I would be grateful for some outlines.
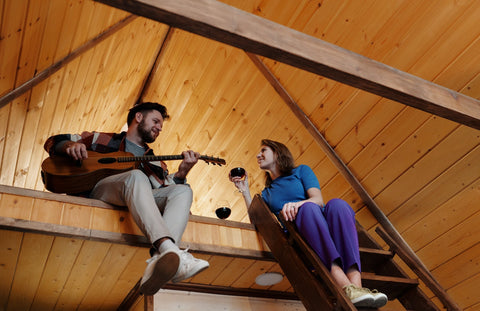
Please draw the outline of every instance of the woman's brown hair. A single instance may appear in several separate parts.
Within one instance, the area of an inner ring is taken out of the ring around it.
[[[289,149],[283,144],[279,142],[267,139],[263,139],[261,142],[261,146],[266,146],[272,149],[272,150],[275,155],[275,160],[280,172],[281,176],[291,175],[292,170],[295,166],[293,157]],[[269,173],[265,171],[265,186],[268,187],[272,183],[272,179]]]

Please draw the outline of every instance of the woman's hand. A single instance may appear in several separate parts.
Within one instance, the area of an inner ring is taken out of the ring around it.
[[[291,202],[284,204],[284,205],[281,211],[282,214],[287,221],[291,221],[295,220],[298,210],[302,203],[300,202]]]
[[[308,188],[307,193],[309,198],[306,200],[295,202],[291,202],[284,204],[284,205],[281,212],[284,217],[286,221],[291,221],[295,220],[297,214],[299,209],[303,204],[307,202],[311,202],[316,204],[320,206],[324,206],[323,199],[320,189],[316,188]]]
[[[233,182],[236,188],[242,193],[246,192],[249,188],[248,178],[248,174],[246,171],[244,177],[237,177],[239,176],[232,177],[229,172],[229,180]]]
[[[249,189],[248,177],[248,173],[246,171],[244,177],[237,177],[239,176],[232,177],[230,173],[229,174],[229,180],[233,182],[235,186],[242,195],[244,200],[247,207],[248,208],[250,207],[252,200],[252,198]]]

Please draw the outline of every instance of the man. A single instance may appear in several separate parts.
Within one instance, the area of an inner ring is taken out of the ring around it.
[[[136,223],[152,244],[151,256],[141,281],[140,290],[143,294],[153,295],[169,281],[178,282],[187,279],[209,267],[209,262],[195,258],[189,252],[180,250],[177,246],[188,222],[192,197],[192,191],[186,182],[186,177],[191,168],[198,162],[199,154],[190,150],[182,152],[183,158],[176,173],[169,174],[164,162],[159,166],[146,162],[141,164],[139,168],[107,177],[99,181],[88,196],[116,205],[128,207]],[[113,133],[84,132],[80,135],[62,134],[50,137],[46,142],[44,148],[50,155],[59,154],[68,155],[77,161],[88,157],[87,150],[102,152],[126,151],[138,156],[154,153],[147,144],[155,141],[162,129],[164,121],[170,118],[165,107],[157,103],[146,102],[137,105],[130,109],[127,119],[128,130],[119,134]]]

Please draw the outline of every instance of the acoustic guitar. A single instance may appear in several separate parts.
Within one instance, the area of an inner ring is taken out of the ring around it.
[[[47,190],[56,193],[60,193],[77,194],[91,191],[97,182],[106,177],[137,168],[141,162],[160,161],[176,160],[183,159],[183,155],[168,155],[162,156],[148,155],[139,157],[127,152],[100,153],[92,151],[88,151],[88,158],[80,161],[74,160],[66,156],[52,156],[45,159],[42,164],[42,179]],[[207,163],[221,166],[226,164],[224,159],[202,155],[199,158]]]

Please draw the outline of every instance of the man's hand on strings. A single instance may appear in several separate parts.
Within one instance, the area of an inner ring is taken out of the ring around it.
[[[187,151],[182,152],[183,159],[179,167],[178,172],[176,172],[175,176],[180,179],[184,179],[187,177],[186,176],[193,166],[197,163],[200,156],[200,154],[191,150],[187,150]]]

